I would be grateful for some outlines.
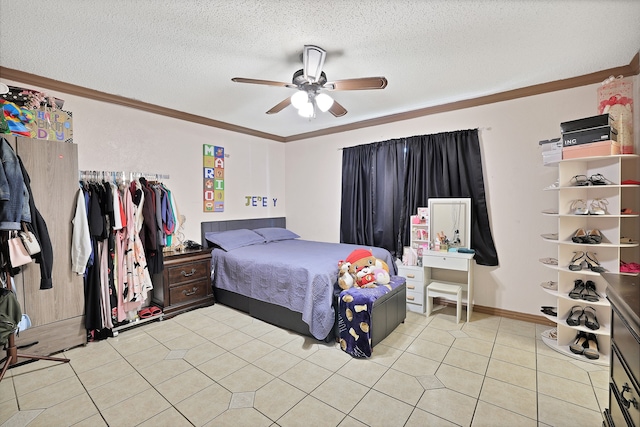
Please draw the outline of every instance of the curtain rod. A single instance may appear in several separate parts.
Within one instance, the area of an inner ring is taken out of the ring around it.
[[[471,129],[476,129],[480,131],[484,130],[486,131],[490,131],[493,129],[490,127],[476,127]],[[337,151],[341,151],[346,148],[352,148],[350,147],[341,147],[337,149]],[[360,145],[362,145],[361,143]]]

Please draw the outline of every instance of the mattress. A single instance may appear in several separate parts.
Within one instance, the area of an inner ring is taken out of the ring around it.
[[[364,247],[360,245],[341,244],[294,239],[261,244],[251,245],[227,251],[217,248],[212,249],[212,286],[254,299],[284,307],[294,312],[301,313],[302,319],[309,327],[310,333],[316,338],[322,340],[331,333],[335,322],[335,312],[332,305],[334,292],[337,286],[338,262],[345,259],[355,249]],[[386,249],[370,248],[374,256],[386,262],[392,275],[397,274],[396,266],[391,255]]]

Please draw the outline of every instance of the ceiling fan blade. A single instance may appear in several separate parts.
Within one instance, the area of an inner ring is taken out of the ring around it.
[[[319,81],[326,56],[326,51],[317,46],[311,45],[305,45],[303,52],[303,64],[304,74],[307,79],[308,80],[313,83]]]
[[[266,80],[236,77],[231,79],[234,82],[245,83],[265,85],[272,86],[284,87],[297,88],[297,86],[293,84],[289,83]]]
[[[266,112],[266,114],[274,114],[279,112],[291,104],[291,99],[289,96]]]
[[[387,79],[384,77],[367,77],[363,78],[358,78],[339,80],[328,82],[323,85],[324,88],[330,90],[360,90],[383,89],[387,86]]]
[[[336,101],[334,100],[333,104],[332,105],[328,110],[333,116],[338,117],[344,116],[347,112],[347,110],[341,105]]]

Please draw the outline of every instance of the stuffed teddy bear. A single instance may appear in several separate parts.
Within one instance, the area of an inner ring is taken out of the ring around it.
[[[351,263],[342,260],[338,262],[339,271],[338,282],[340,289],[346,290],[354,286],[354,279],[349,271]]]
[[[358,248],[350,253],[345,262],[349,263],[349,272],[354,279],[354,285],[358,287],[373,287],[378,283],[375,278],[374,270],[382,270],[386,272],[388,277],[388,265],[382,260],[375,257],[370,250]],[[382,282],[379,284],[384,284],[385,275],[381,273],[380,278]]]

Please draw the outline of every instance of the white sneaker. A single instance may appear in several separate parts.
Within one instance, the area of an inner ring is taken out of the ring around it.
[[[546,281],[548,282],[543,282],[539,285],[545,289],[556,290],[558,289],[557,284],[557,282],[553,281]]]

